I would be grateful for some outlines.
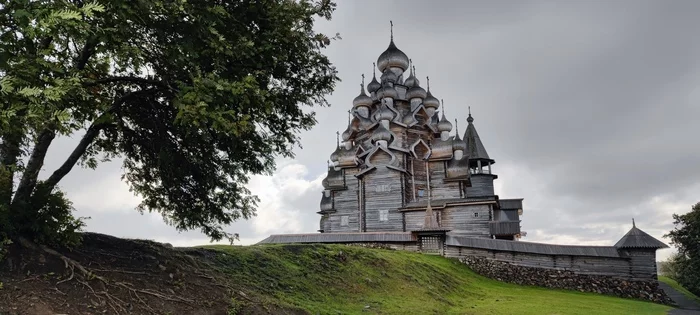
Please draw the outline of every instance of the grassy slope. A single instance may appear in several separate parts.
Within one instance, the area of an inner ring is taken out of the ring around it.
[[[679,283],[672,279],[668,277],[664,276],[658,276],[659,280],[667,284],[673,288],[680,292],[689,298],[699,303],[700,303],[700,297],[697,296],[692,293],[680,285]]]
[[[240,284],[244,283],[250,294],[267,299],[268,303],[302,308],[315,314],[350,314],[363,312],[381,314],[417,313],[424,314],[665,314],[669,307],[651,303],[592,294],[512,285],[481,277],[456,261],[440,257],[397,251],[369,249],[339,245],[273,245],[240,247],[220,246],[210,246],[226,253],[215,257],[216,262]]]

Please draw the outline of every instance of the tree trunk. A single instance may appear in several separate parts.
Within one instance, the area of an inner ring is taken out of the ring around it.
[[[12,199],[14,184],[14,177],[20,152],[20,146],[22,141],[23,135],[21,132],[12,132],[11,134],[2,134],[2,142],[0,146],[0,209],[9,209]]]
[[[12,207],[16,209],[29,202],[29,199],[37,183],[37,179],[40,171],[43,165],[46,154],[51,143],[55,137],[55,133],[49,125],[39,136],[33,151],[23,173],[12,202]]]

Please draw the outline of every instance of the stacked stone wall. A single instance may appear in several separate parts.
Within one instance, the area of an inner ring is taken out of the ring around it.
[[[639,280],[633,281],[607,276],[575,273],[571,271],[521,266],[482,257],[467,256],[459,258],[459,261],[465,264],[478,274],[500,281],[522,285],[538,286],[556,289],[564,289],[603,294],[626,298],[640,299],[665,304],[673,304],[672,300],[658,287],[658,281],[653,280],[643,281]]]

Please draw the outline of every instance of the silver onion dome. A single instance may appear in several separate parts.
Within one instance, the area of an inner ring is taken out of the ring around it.
[[[398,98],[398,93],[395,88],[389,85],[390,84],[386,84],[376,92],[377,98],[380,99],[387,97],[394,99]]]
[[[373,101],[365,92],[364,87],[364,81],[362,85],[361,83],[361,91],[359,95],[353,100],[353,107],[366,106],[368,107],[372,105]],[[363,82],[364,80],[364,75],[363,77]]]
[[[370,93],[374,93],[375,92],[381,88],[381,85],[378,80],[377,82],[374,66],[373,68],[373,78],[371,82],[367,85],[367,89]],[[374,65],[374,63],[373,62],[373,67]]]
[[[383,125],[379,124],[372,134],[372,138],[371,136],[372,141],[376,143],[378,141],[385,141],[389,142],[390,141],[392,137],[392,133],[383,126]]]
[[[398,79],[397,75],[392,71],[388,69],[386,70],[385,70],[380,78],[382,84],[389,82],[393,84],[396,83],[396,82]]]
[[[339,145],[338,145],[336,149],[330,156],[330,160],[333,162],[337,162],[339,159],[341,153],[341,149]]]
[[[467,145],[466,141],[461,139],[459,135],[459,131],[457,127],[456,128],[456,134],[454,138],[452,143],[453,149],[453,151],[461,150],[466,153],[467,151]],[[457,121],[455,118],[455,126],[457,126]]]
[[[438,130],[441,132],[445,131],[450,132],[452,129],[452,124],[446,118],[443,110],[442,116],[440,120],[437,125]]]
[[[344,132],[343,132],[341,136],[344,142],[349,140],[351,138],[353,131],[352,127],[350,124]]]
[[[429,108],[438,108],[440,104],[437,98],[435,98],[431,93],[429,89],[425,98],[424,97],[423,103],[424,107]]]
[[[390,42],[389,46],[379,57],[377,61],[377,65],[380,71],[384,71],[387,69],[394,67],[402,69],[404,71],[408,69],[409,63],[409,59],[405,53],[396,47],[392,39]]]
[[[390,121],[394,119],[395,113],[389,109],[385,102],[380,108],[377,114],[377,120],[381,121],[382,120],[388,120]]]
[[[410,100],[411,99],[415,98],[419,98],[423,99],[426,98],[427,94],[426,90],[421,87],[417,85],[415,85],[409,89],[406,94],[406,99]]]
[[[415,75],[415,67],[414,65],[411,69],[411,73],[408,78],[404,81],[404,86],[408,87],[410,90],[410,88],[415,86],[419,86],[420,83],[418,79]]]
[[[435,97],[432,94],[430,90],[430,81],[428,76],[427,79],[427,94],[423,101],[423,103],[424,107],[429,108],[435,108],[437,109],[440,105],[439,100]]]
[[[452,143],[453,151],[462,150],[460,151],[466,152],[467,146],[466,142],[460,138],[458,132],[457,134],[453,140]]]

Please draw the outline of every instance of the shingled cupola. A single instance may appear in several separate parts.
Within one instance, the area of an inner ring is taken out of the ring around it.
[[[622,255],[630,259],[630,270],[633,277],[641,279],[650,278],[656,278],[657,271],[656,264],[656,250],[670,247],[635,226],[636,225],[633,218],[633,225],[631,229],[614,245]]]
[[[465,155],[469,157],[469,164],[472,181],[472,187],[467,187],[467,196],[471,197],[494,196],[494,190],[493,181],[498,178],[492,171],[491,166],[496,162],[490,158],[478,134],[474,125],[474,121],[469,108],[469,115],[467,119],[468,124],[463,139],[466,143],[466,150]]]

